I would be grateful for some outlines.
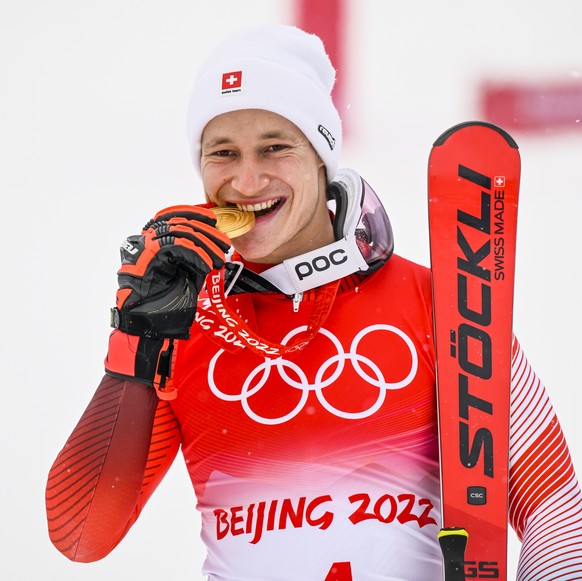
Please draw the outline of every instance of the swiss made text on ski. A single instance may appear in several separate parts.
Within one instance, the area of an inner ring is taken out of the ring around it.
[[[510,383],[513,297],[520,158],[517,144],[503,129],[487,123],[468,122],[454,126],[439,137],[431,150],[428,174],[430,245],[436,344],[442,507],[442,528],[438,538],[443,552],[445,580],[507,579],[508,468]]]

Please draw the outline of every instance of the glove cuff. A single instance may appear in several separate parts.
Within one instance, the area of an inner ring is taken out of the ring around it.
[[[108,352],[104,362],[106,374],[146,384],[155,388],[160,399],[174,399],[176,395],[171,375],[174,350],[174,340],[169,338],[158,338],[130,335],[116,329],[110,335]]]

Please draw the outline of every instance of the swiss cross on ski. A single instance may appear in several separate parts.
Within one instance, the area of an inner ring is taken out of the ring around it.
[[[517,144],[503,129],[487,123],[470,122],[454,126],[439,137],[431,150],[428,177],[430,240],[437,363],[437,382],[443,521],[439,541],[443,549],[446,581],[458,581],[467,578],[507,578],[508,475],[509,419],[513,295],[520,160]]]

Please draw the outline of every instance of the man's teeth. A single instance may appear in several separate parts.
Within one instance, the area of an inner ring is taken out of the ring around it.
[[[268,209],[272,207],[278,203],[281,199],[270,200],[265,202],[254,204],[236,204],[237,208],[243,211],[248,212],[257,212]]]

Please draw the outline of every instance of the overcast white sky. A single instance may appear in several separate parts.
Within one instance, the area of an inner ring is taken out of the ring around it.
[[[12,581],[77,581],[130,578],[145,581],[199,580],[203,556],[193,494],[180,458],[124,542],[106,560],[90,565],[71,564],[50,545],[46,532],[43,497],[47,471],[101,379],[108,334],[108,311],[113,302],[121,239],[137,230],[159,207],[202,199],[200,185],[191,167],[185,136],[186,103],[197,66],[208,50],[227,31],[250,24],[292,21],[291,0],[227,0],[204,3],[188,0],[21,0],[0,5],[0,186],[2,211],[3,271],[2,357],[4,408],[0,442],[4,466],[0,480],[0,578]],[[484,79],[516,79],[526,81],[572,81],[582,77],[581,4],[570,0],[411,1],[351,0],[347,108],[352,131],[344,149],[343,164],[359,170],[384,201],[393,222],[398,253],[428,265],[426,205],[426,165],[431,143],[450,125],[480,116],[476,100],[478,84]],[[581,403],[580,217],[582,213],[582,123],[571,132],[541,136],[514,133],[522,155],[522,197],[519,221],[515,329],[535,369],[546,384],[565,430],[578,473],[582,472]]]

